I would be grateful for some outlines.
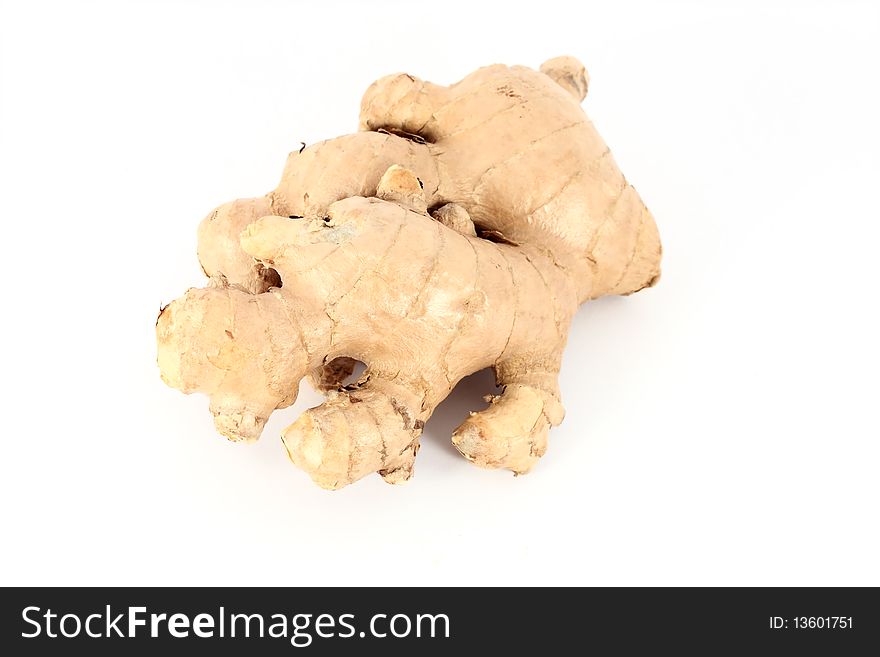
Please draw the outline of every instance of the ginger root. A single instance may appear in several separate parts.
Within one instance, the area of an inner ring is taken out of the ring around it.
[[[207,393],[218,432],[235,441],[257,440],[271,411],[294,403],[300,380],[307,376],[328,400],[305,413],[281,436],[290,458],[322,487],[336,489],[376,471],[391,484],[409,480],[424,423],[462,377],[491,366],[502,392],[455,430],[452,441],[465,458],[480,466],[526,473],[546,450],[548,430],[563,420],[557,377],[570,322],[580,303],[607,294],[630,294],[658,281],[661,249],[654,219],[621,173],[579,104],[588,90],[585,68],[570,56],[545,62],[540,72],[524,67],[488,66],[445,88],[402,73],[381,79],[368,88],[361,105],[360,131],[292,152],[279,185],[265,197],[234,201],[215,210],[200,225],[198,255],[210,285],[189,292],[162,310],[157,322],[158,360],[164,382],[185,392]],[[342,386],[358,360],[368,367],[356,384]]]

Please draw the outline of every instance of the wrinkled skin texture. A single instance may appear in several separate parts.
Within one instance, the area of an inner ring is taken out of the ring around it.
[[[306,376],[329,397],[286,429],[282,437],[290,458],[322,487],[336,489],[375,471],[394,484],[410,478],[423,424],[462,377],[491,366],[502,391],[485,410],[474,413],[453,433],[453,442],[465,457],[480,466],[527,472],[546,450],[548,431],[564,417],[556,378],[570,322],[580,302],[608,294],[629,294],[654,284],[659,277],[660,245],[655,222],[579,106],[589,84],[582,64],[563,56],[546,62],[540,70],[496,65],[484,68],[447,88],[403,74],[386,77],[369,86],[361,105],[360,131],[291,153],[279,186],[263,198],[237,200],[212,212],[199,227],[199,259],[211,282],[207,288],[190,290],[162,311],[157,323],[160,368],[164,382],[183,391],[208,393],[217,430],[232,440],[256,440],[272,411],[294,403],[300,380]],[[340,387],[358,359],[368,368],[355,385]]]

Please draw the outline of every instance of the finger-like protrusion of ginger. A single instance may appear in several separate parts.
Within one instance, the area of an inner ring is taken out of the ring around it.
[[[589,76],[583,64],[575,58],[570,56],[559,56],[546,61],[540,66],[540,71],[552,79],[567,91],[579,102],[583,101],[587,94],[589,83]]]
[[[381,129],[390,129],[418,135],[431,142],[436,138],[433,112],[449,97],[449,88],[430,83],[408,74],[400,73],[380,78],[369,87],[362,98],[360,116],[360,129],[373,131]]]
[[[326,402],[303,413],[298,420],[283,432],[282,440],[293,463],[308,473],[319,486],[328,489],[338,489],[374,472],[378,472],[388,483],[400,483],[410,478],[423,422],[417,420],[409,409],[409,404],[391,390],[368,384],[362,388],[349,393],[331,392]]]
[[[477,235],[474,224],[465,208],[455,203],[447,203],[431,213],[431,216],[442,224],[463,235],[474,237]]]
[[[377,189],[376,196],[384,200],[390,201],[417,212],[426,213],[427,207],[424,189],[424,184],[413,172],[406,168],[398,165],[393,165],[387,169],[380,179]]]
[[[326,219],[312,217],[296,219],[277,216],[265,216],[248,226],[240,235],[240,243],[242,250],[256,260],[290,271],[310,268],[320,262],[338,247],[338,243],[328,238]]]
[[[280,284],[278,274],[274,269],[263,266],[239,248],[239,236],[242,230],[261,217],[271,213],[269,197],[259,197],[237,200],[220,206],[203,219],[198,228],[198,258],[204,272],[208,277],[222,276],[231,283],[235,284],[252,293],[259,294]]]
[[[529,386],[511,385],[499,396],[490,397],[490,406],[483,411],[472,413],[453,433],[453,444],[468,460],[481,467],[490,468],[506,468],[518,474],[525,474],[546,451],[549,428],[559,422],[551,422],[553,411],[548,414],[547,402],[553,403],[545,393]]]
[[[217,432],[232,442],[254,442],[260,437],[269,415],[275,408],[270,407],[257,410],[248,407],[248,403],[233,397],[227,399],[212,399],[210,409]]]
[[[285,307],[280,297],[274,291],[255,295],[225,284],[218,276],[208,288],[190,290],[182,297],[163,308],[157,320],[158,362],[163,380],[169,385],[187,393],[200,392],[209,395],[211,412],[218,432],[235,442],[249,442],[258,438],[267,419],[274,410],[292,404],[297,396],[298,384],[308,369],[307,344],[298,338],[301,333],[296,312]]]

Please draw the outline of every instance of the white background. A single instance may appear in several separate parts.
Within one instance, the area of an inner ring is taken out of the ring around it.
[[[738,2],[505,3],[492,8],[481,3],[103,2],[3,2],[0,12],[0,163],[2,271],[3,420],[0,432],[0,584],[340,584],[880,585],[878,369],[880,118],[880,14],[876,3]],[[565,52],[581,58],[593,78],[584,107],[656,217],[666,249],[662,284],[635,297],[600,300],[581,309],[572,328],[561,381],[568,417],[551,435],[550,451],[529,477],[475,469],[450,447],[450,432],[492,387],[486,372],[465,381],[427,426],[414,480],[398,488],[373,476],[334,494],[320,489],[288,462],[277,435],[318,397],[304,385],[297,406],[275,414],[257,446],[232,446],[214,434],[205,398],[183,396],[158,380],[153,327],[159,307],[202,281],[195,255],[196,224],[213,207],[232,198],[260,195],[276,185],[289,150],[355,129],[360,95],[373,78],[401,70],[447,84],[494,61],[532,65]]]

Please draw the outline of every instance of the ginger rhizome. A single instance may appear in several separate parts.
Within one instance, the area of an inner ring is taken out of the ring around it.
[[[163,381],[183,391],[207,393],[218,432],[235,441],[256,440],[272,410],[292,405],[304,376],[328,396],[324,404],[307,411],[283,433],[282,439],[290,458],[324,488],[337,489],[375,471],[393,484],[410,478],[424,423],[463,377],[491,366],[502,392],[458,426],[451,439],[461,453],[477,465],[526,473],[546,450],[548,431],[564,418],[557,378],[570,321],[580,303],[608,294],[631,294],[658,280],[661,248],[654,220],[616,165],[608,149],[580,107],[588,86],[585,68],[571,57],[548,60],[539,70],[497,65],[483,68],[447,88],[402,73],[381,79],[369,87],[361,104],[360,131],[291,152],[279,186],[264,197],[234,201],[213,211],[199,226],[198,258],[210,281],[206,288],[193,289],[161,311],[156,328]],[[358,360],[367,366],[356,384],[343,385]]]

